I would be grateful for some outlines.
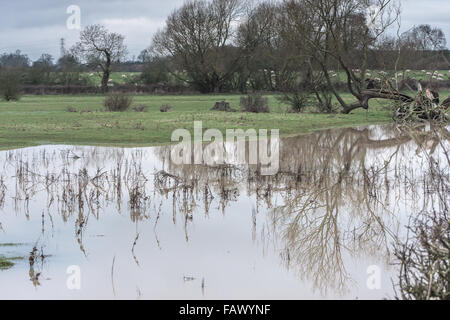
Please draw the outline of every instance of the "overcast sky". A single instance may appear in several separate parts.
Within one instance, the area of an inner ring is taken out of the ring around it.
[[[185,0],[43,0],[22,0],[6,1],[2,0],[1,6],[2,18],[0,22],[0,53],[14,51],[18,49],[27,54],[31,59],[35,60],[43,53],[49,53],[56,57],[60,54],[60,38],[65,38],[68,47],[75,43],[80,31],[67,29],[66,22],[69,16],[66,12],[69,5],[78,5],[81,10],[81,26],[96,23],[103,24],[113,31],[118,32],[126,36],[126,43],[130,52],[130,58],[150,45],[153,33],[162,27],[167,16]],[[426,24],[443,28],[450,44],[450,0],[402,0],[402,30],[407,30],[415,25]]]

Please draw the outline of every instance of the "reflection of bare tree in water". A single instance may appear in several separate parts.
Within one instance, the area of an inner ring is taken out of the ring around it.
[[[134,150],[129,157],[117,149],[108,149],[100,153],[95,148],[90,151],[69,150],[65,152],[41,153],[30,158],[18,152],[9,152],[5,166],[13,167],[16,209],[22,202],[25,206],[31,198],[43,190],[47,195],[47,209],[56,208],[59,215],[67,222],[75,214],[75,234],[81,250],[86,254],[83,244],[83,235],[90,219],[101,219],[102,209],[114,204],[119,212],[126,202],[132,220],[136,225],[136,236],[131,240],[131,255],[139,266],[136,250],[140,235],[139,221],[154,218],[154,232],[158,247],[162,248],[157,235],[157,225],[163,213],[162,202],[171,202],[173,223],[177,223],[178,214],[182,216],[186,241],[190,238],[190,225],[198,213],[210,214],[212,208],[225,214],[231,203],[239,200],[243,194],[257,200],[251,213],[253,240],[260,241],[265,251],[270,244],[279,252],[284,264],[304,278],[312,281],[317,289],[343,291],[349,286],[349,278],[344,261],[345,256],[370,256],[383,257],[386,262],[390,261],[390,243],[396,235],[400,224],[393,207],[402,202],[409,204],[423,197],[424,207],[429,198],[420,194],[421,187],[432,195],[432,183],[425,183],[429,177],[420,176],[421,171],[413,168],[403,154],[415,147],[419,156],[424,149],[429,154],[439,156],[450,137],[446,128],[424,128],[375,127],[367,129],[348,129],[324,131],[308,136],[284,139],[281,146],[279,173],[273,176],[261,176],[258,166],[223,165],[214,167],[199,165],[176,166],[169,161],[170,147],[157,148],[156,153],[165,167],[151,178],[144,167],[145,155],[142,150]],[[0,177],[0,206],[7,185]],[[63,167],[51,168],[51,162],[62,159]],[[268,210],[268,215],[259,214]],[[257,239],[258,229],[261,237]]]
[[[424,176],[415,181],[408,170],[408,164],[396,163],[394,159],[398,157],[404,161],[398,154],[402,146],[413,140],[416,147],[430,146],[433,153],[446,132],[445,128],[437,131],[409,130],[404,128],[392,137],[370,138],[370,130],[345,129],[336,134],[332,131],[316,135],[315,141],[296,144],[288,141],[289,148],[297,146],[296,151],[291,154],[294,158],[289,159],[289,153],[282,163],[288,163],[291,171],[297,167],[296,192],[292,192],[290,187],[283,205],[272,211],[274,233],[278,233],[285,240],[288,253],[282,256],[290,258],[286,263],[295,263],[300,274],[313,280],[317,288],[343,290],[348,283],[342,256],[342,250],[355,257],[360,254],[383,256],[389,261],[389,243],[394,240],[398,223],[390,208],[390,197],[394,194],[396,199],[405,198],[407,190],[414,184],[424,180]],[[378,155],[378,150],[382,150],[383,156],[382,161],[372,161]],[[311,157],[309,162],[305,157]]]
[[[0,176],[0,209],[3,209],[5,203],[6,195],[7,188],[5,184],[4,177],[2,176]],[[4,231],[3,228],[1,221],[0,222],[0,231]]]
[[[256,167],[245,170],[241,167],[226,166],[215,168],[200,166],[169,166],[170,173],[160,173],[166,178],[174,182],[172,189],[160,188],[170,193],[185,188],[185,184],[193,185],[195,190],[211,189],[222,204],[234,199],[225,190],[235,190],[238,196],[242,186],[246,186],[248,196],[255,195],[257,200],[257,209],[252,212],[253,220],[252,233],[255,234],[256,214],[260,207],[265,206],[270,210],[269,220],[261,232],[264,242],[281,239],[284,244],[279,250],[285,265],[296,270],[302,277],[313,281],[316,289],[343,291],[350,285],[342,255],[383,257],[386,264],[391,260],[390,244],[401,226],[397,216],[391,209],[392,202],[417,197],[418,185],[426,177],[414,177],[409,164],[401,153],[410,147],[415,147],[418,153],[424,148],[434,153],[443,140],[448,141],[448,131],[444,128],[410,128],[388,127],[377,134],[376,129],[349,129],[325,131],[309,136],[284,139],[280,157],[281,171],[275,176],[261,176]],[[273,202],[282,197],[281,206]],[[169,148],[161,153],[162,157],[167,156]]]
[[[399,267],[399,273],[394,283],[397,298],[411,300],[448,300],[450,287],[450,230],[449,207],[450,183],[450,160],[447,146],[440,140],[432,143],[419,145],[424,151],[423,153],[428,161],[426,169],[427,173],[423,181],[425,197],[421,209],[413,213],[410,217],[406,239],[396,238],[395,250],[396,262]],[[444,150],[443,159],[434,153],[438,145]],[[443,130],[447,141],[450,137],[447,130]]]
[[[4,206],[6,194],[7,188],[5,184],[5,180],[3,176],[0,176],[0,208],[3,208]]]
[[[43,248],[39,249],[38,249],[37,245],[35,245],[29,255],[29,274],[30,280],[32,283],[34,287],[42,286],[41,285],[40,280],[46,257],[48,256],[44,255]]]

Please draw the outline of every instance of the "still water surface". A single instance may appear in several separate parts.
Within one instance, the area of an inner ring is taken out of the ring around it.
[[[22,257],[13,268],[0,272],[0,299],[111,299],[369,299],[393,298],[397,271],[392,253],[394,238],[404,236],[409,217],[437,204],[430,164],[436,165],[448,175],[449,134],[446,128],[423,128],[407,130],[392,126],[373,126],[366,128],[329,130],[310,135],[284,139],[281,144],[280,171],[276,176],[261,176],[257,167],[227,165],[218,167],[194,166],[175,166],[169,161],[170,147],[160,147],[131,149],[69,146],[45,146],[0,152],[0,256]],[[80,266],[81,290],[68,290],[68,266]],[[381,272],[380,290],[370,290],[367,285],[369,266],[377,266]]]

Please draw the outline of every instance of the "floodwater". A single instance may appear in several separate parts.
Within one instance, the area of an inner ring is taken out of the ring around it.
[[[391,126],[372,126],[364,128],[330,130],[281,140],[280,169],[276,176],[261,176],[258,167],[229,165],[215,167],[175,165],[169,160],[170,147],[159,147],[132,149],[67,146],[45,146],[0,152],[0,256],[21,257],[13,268],[0,272],[0,299],[340,299],[381,299],[395,297],[393,288],[398,272],[393,253],[394,239],[404,237],[409,218],[421,211],[438,205],[432,166],[448,176],[449,133],[446,128],[423,127],[408,129]]]

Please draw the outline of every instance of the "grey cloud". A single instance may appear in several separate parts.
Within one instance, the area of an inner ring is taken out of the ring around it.
[[[151,37],[163,23],[168,14],[183,3],[183,0],[77,0],[41,0],[37,1],[27,0],[2,1],[2,19],[0,19],[0,53],[19,49],[30,56],[33,60],[38,58],[40,54],[46,52],[58,57],[59,51],[59,38],[65,38],[68,45],[74,43],[78,36],[78,31],[67,30],[66,21],[69,16],[66,12],[68,6],[74,4],[81,8],[82,25],[97,23],[104,23],[113,29],[120,26],[120,30],[113,30],[124,34],[131,55],[136,55],[150,44]]]
[[[68,45],[75,43],[79,32],[66,29],[66,21],[68,17],[66,10],[68,6],[74,4],[80,6],[82,15],[82,24],[104,23],[110,28],[125,35],[127,44],[131,55],[136,55],[150,44],[152,35],[162,25],[167,15],[182,4],[184,0],[37,0],[17,0],[13,1],[2,1],[0,25],[0,53],[19,49],[28,54],[33,59],[38,58],[41,53],[48,52],[58,57],[59,51],[58,43],[61,37],[66,38]],[[450,0],[403,0],[402,30],[407,30],[415,25],[426,23],[441,27],[450,39],[450,22],[447,15],[450,10]]]

